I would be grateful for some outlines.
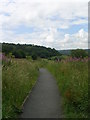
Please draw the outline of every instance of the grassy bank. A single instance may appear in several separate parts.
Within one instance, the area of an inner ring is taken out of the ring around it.
[[[57,62],[59,63],[51,61],[49,62],[47,67],[50,72],[54,75],[57,81],[58,86],[63,99],[63,105],[64,113],[66,118],[87,118],[88,114],[88,84],[88,62],[74,61],[76,62],[68,62],[62,61],[64,62]]]
[[[2,81],[3,87],[2,91],[3,95],[3,118],[16,117],[16,116],[20,111],[21,113],[21,106],[25,98],[28,94],[34,85],[37,79],[38,75],[38,69],[40,64],[41,63],[37,61],[33,61],[24,59],[13,59],[11,63],[8,64],[10,65],[7,65],[3,66],[2,73]]]

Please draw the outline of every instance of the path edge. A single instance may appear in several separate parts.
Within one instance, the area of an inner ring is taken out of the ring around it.
[[[20,107],[22,111],[23,109],[24,105],[27,100],[32,92],[34,88],[35,87],[38,80],[38,78],[40,74],[39,70],[38,72],[39,72],[37,79],[35,83],[32,87],[32,88],[28,93],[21,105]]]

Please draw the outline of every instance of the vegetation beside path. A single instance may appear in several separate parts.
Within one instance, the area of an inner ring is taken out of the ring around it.
[[[35,84],[36,80],[37,80],[39,71],[38,70],[39,66],[42,66],[43,64],[43,62],[40,63],[39,61],[35,61],[24,59],[11,59],[10,61],[6,58],[2,58],[4,59],[3,61],[2,76],[3,80],[2,78],[3,90],[2,88],[3,94],[2,98],[3,100],[3,113],[2,111],[3,115],[3,118],[9,118],[17,116],[17,114],[21,112],[21,106],[24,100]]]
[[[2,81],[3,87],[2,91],[3,95],[3,107],[2,105],[3,111],[3,118],[15,118],[21,111],[21,106],[24,100],[28,94],[32,89],[32,88],[35,84],[39,74],[38,70],[42,67],[45,67],[53,74],[57,81],[57,84],[59,88],[61,95],[63,99],[63,107],[64,113],[66,118],[87,118],[88,116],[88,59],[90,62],[90,57],[86,56],[86,54],[82,54],[82,53],[81,49],[79,52],[79,49],[77,55],[75,52],[71,55],[73,56],[63,56],[65,55],[60,56],[56,56],[46,59],[42,59],[38,57],[37,60],[32,60],[34,56],[29,56],[24,59],[17,59],[13,57],[11,53],[6,56],[4,53],[0,55],[0,59],[2,59]]]
[[[78,60],[80,61],[72,59],[74,60],[68,61],[66,60],[59,62],[50,61],[47,66],[48,70],[54,75],[57,81],[58,86],[62,97],[63,99],[63,105],[64,111],[66,118],[87,118],[88,116],[88,61],[89,60],[85,59],[81,61],[80,59]]]

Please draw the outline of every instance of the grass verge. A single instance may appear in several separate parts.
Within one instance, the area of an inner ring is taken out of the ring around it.
[[[54,75],[57,81],[58,86],[61,94],[63,98],[63,105],[64,113],[66,118],[87,118],[88,116],[88,62],[80,62],[82,61],[74,62],[61,62],[57,63],[52,61],[50,61],[47,66],[48,70]]]
[[[2,108],[3,118],[13,118],[17,117],[17,116],[21,111],[21,106],[24,100],[32,88],[34,86],[38,76],[38,70],[40,63],[37,61],[32,61],[24,59],[13,59],[10,65],[6,66],[3,67],[2,72],[2,85],[3,83],[2,92],[3,93],[2,96],[3,101]]]

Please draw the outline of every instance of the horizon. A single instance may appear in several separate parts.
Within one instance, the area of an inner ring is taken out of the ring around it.
[[[24,45],[28,45],[37,46],[49,48],[54,49],[58,51],[61,51],[66,50],[64,51],[71,50],[81,49],[85,50],[85,48],[81,48],[69,49],[57,49],[49,47],[48,47],[41,45],[32,44],[28,44],[24,43],[26,44],[16,43],[7,43],[5,42],[1,43],[0,41],[0,44],[4,44],[2,43],[8,44],[12,44],[19,45],[17,44]],[[89,48],[86,48],[86,50],[89,50]]]
[[[0,14],[0,29],[1,27],[0,34],[1,32],[0,37],[1,37],[0,42],[19,44],[34,44],[39,46],[43,46],[53,48],[57,50],[61,50],[78,49],[88,49],[88,1],[81,0],[74,2],[72,2],[69,0],[66,2],[61,2],[58,0],[46,0],[46,2],[43,0],[35,0],[26,2],[25,0],[11,0],[13,1],[7,0],[1,0],[0,3],[1,3]]]

